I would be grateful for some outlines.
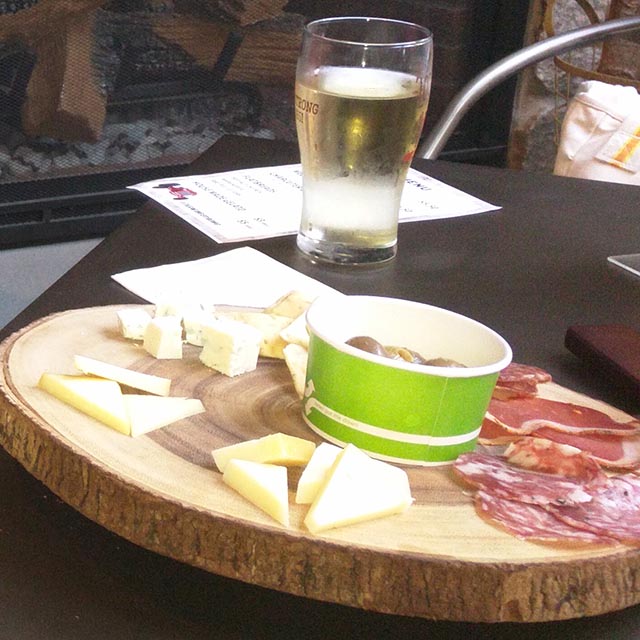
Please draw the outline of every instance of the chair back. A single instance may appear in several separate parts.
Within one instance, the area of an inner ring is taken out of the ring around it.
[[[640,16],[634,16],[599,23],[571,30],[564,33],[552,36],[523,48],[505,57],[493,64],[469,82],[455,95],[442,115],[426,136],[416,152],[416,157],[427,159],[437,158],[456,128],[462,118],[480,98],[507,78],[528,66],[582,45],[601,40],[611,35],[634,30],[640,28]]]

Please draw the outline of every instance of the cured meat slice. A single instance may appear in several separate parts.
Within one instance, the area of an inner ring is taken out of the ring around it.
[[[605,413],[589,407],[537,397],[502,399],[491,398],[487,412],[487,417],[495,421],[507,431],[521,435],[528,435],[543,427],[569,433],[602,433],[622,435],[640,434],[640,423],[635,420],[624,422],[617,421]]]
[[[578,504],[592,501],[592,496],[585,489],[581,481],[556,475],[525,470],[511,465],[501,457],[478,452],[469,452],[459,456],[453,465],[454,471],[469,484],[495,496],[543,506],[552,505]]]
[[[611,477],[607,488],[594,494],[592,501],[586,505],[564,506],[560,508],[549,507],[550,511],[558,518],[575,528],[583,529],[599,535],[606,535],[629,544],[640,544],[640,479],[629,474]]]
[[[531,437],[524,437],[510,444],[504,452],[505,459],[510,463],[522,468],[545,473],[557,474],[564,477],[577,479],[592,488],[608,484],[608,478],[599,465],[592,457],[573,446],[557,443],[547,439]]]
[[[582,434],[578,433],[567,433],[547,428],[542,428],[535,431],[532,436],[543,438],[559,443],[573,446],[588,454],[601,465],[611,469],[631,469],[640,464],[640,436],[619,436],[607,434],[589,433]]]
[[[499,423],[494,420],[489,416],[485,416],[483,420],[478,438],[478,443],[485,445],[495,445],[508,444],[522,438],[523,437],[506,429]]]
[[[602,466],[611,469],[630,470],[640,465],[640,436],[622,436],[603,434],[584,434],[566,433],[547,428],[542,428],[533,432],[529,437],[542,438],[575,447],[587,454]],[[505,445],[521,439],[518,435],[510,432],[489,418],[484,419],[478,441],[484,445]]]
[[[568,542],[577,542],[609,544],[615,542],[605,535],[584,529],[576,528],[560,520],[551,512],[540,506],[508,499],[480,490],[476,494],[474,503],[478,514],[485,519],[498,524],[517,537],[525,540],[551,543]]]
[[[507,367],[500,372],[494,392],[494,397],[498,397],[502,399],[507,399],[513,397],[522,397],[535,396],[537,392],[537,388],[538,384],[551,381],[552,377],[549,373],[537,367],[514,362],[511,362]]]

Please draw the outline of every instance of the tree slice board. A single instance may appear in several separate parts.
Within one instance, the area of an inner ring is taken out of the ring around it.
[[[284,361],[262,359],[254,372],[230,379],[201,365],[197,348],[186,345],[183,360],[155,360],[137,343],[121,338],[118,329],[115,306],[72,310],[43,318],[5,340],[0,347],[0,444],[30,472],[74,508],[101,525],[147,549],[224,576],[297,595],[387,613],[457,621],[550,621],[598,614],[640,603],[640,552],[625,545],[565,547],[528,543],[495,528],[476,515],[470,498],[448,467],[407,467],[415,503],[403,514],[313,535],[301,525],[307,508],[292,501],[299,471],[290,470],[291,526],[285,529],[225,485],[209,454],[213,448],[279,431],[320,442],[301,419],[301,408]],[[36,388],[42,372],[74,373],[73,356],[78,354],[173,379],[171,395],[198,397],[207,411],[137,439],[119,434]],[[545,385],[547,394],[623,414],[551,383]]]

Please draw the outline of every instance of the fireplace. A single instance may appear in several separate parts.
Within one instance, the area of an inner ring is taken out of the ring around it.
[[[433,91],[425,131],[437,118],[456,91],[473,75],[521,44],[527,18],[528,2],[503,0],[489,3],[482,0],[166,0],[0,0],[0,191],[0,247],[102,236],[111,231],[142,203],[143,196],[125,187],[142,181],[180,173],[197,155],[225,133],[294,140],[292,89],[301,29],[306,20],[331,15],[373,15],[416,21],[433,29],[435,44]],[[488,97],[467,117],[445,151],[444,157],[488,164],[504,164],[514,86],[507,83]]]

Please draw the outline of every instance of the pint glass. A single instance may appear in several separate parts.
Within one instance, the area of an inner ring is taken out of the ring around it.
[[[420,138],[430,94],[432,66],[432,35],[426,28],[406,22],[379,18],[347,17],[313,21],[305,27],[296,76],[295,99],[296,126],[302,165],[303,202],[297,245],[305,253],[318,260],[349,264],[378,262],[393,258],[396,254],[398,215],[406,175]]]

